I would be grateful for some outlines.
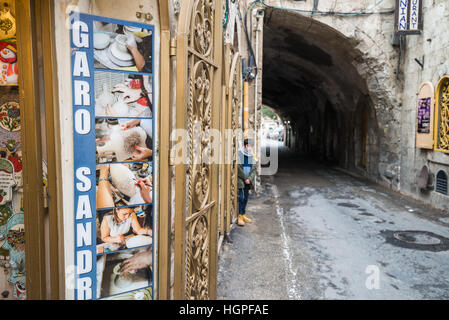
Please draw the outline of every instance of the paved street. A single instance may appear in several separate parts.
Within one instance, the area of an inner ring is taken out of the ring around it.
[[[435,210],[362,179],[354,177],[334,168],[306,160],[284,149],[280,154],[279,172],[274,176],[263,176],[260,194],[251,196],[248,206],[248,214],[255,221],[243,227],[234,226],[230,236],[232,243],[223,245],[219,262],[218,289],[218,299],[449,299],[449,214]],[[402,231],[424,231],[419,233]]]

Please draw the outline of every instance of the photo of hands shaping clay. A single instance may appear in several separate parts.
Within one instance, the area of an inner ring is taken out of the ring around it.
[[[111,210],[99,210],[97,213],[97,254],[105,254],[120,250],[128,249],[151,245],[153,232],[152,223],[152,205],[115,208]]]
[[[94,21],[94,33],[93,37],[94,43],[94,50],[95,68],[104,69],[109,69],[140,72],[145,73],[152,73],[152,47],[153,35],[151,30],[141,28],[127,25],[123,25],[98,21]]]
[[[96,163],[103,163],[141,161],[151,161],[153,156],[153,128],[152,119],[128,119],[96,118]]]
[[[95,117],[107,117],[152,118],[152,76],[146,76],[123,73],[96,71],[95,74]]]
[[[144,288],[150,286],[152,282],[152,246],[137,249],[110,254],[97,256],[97,296],[102,298]]]
[[[152,163],[132,163],[128,164],[113,164],[97,165],[96,205],[97,209],[103,209],[149,204],[153,203],[152,167]]]

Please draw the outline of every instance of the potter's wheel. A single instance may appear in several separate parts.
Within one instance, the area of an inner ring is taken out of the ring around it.
[[[102,293],[102,297],[105,297],[126,292],[139,289],[144,288],[150,285],[149,279],[148,270],[144,269],[140,269],[135,273],[130,275],[122,281],[117,279],[118,275],[114,273],[114,268],[119,264],[123,262],[123,260],[114,260],[106,262],[106,266],[103,274]]]
[[[110,56],[108,53],[109,49],[109,46],[108,48],[101,50],[94,50],[94,58],[105,67],[109,69],[116,69],[120,68],[120,66],[111,61]]]
[[[107,54],[109,59],[115,64],[121,67],[130,67],[135,65],[134,61],[131,55],[129,55],[131,58],[127,60],[122,60],[115,55],[117,49],[113,48],[114,44],[113,43],[107,50]],[[122,55],[124,56],[120,58],[128,58],[128,56]]]

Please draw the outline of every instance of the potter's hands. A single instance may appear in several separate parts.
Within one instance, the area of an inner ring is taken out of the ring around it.
[[[124,273],[128,273],[134,271],[148,267],[153,264],[152,263],[152,253],[151,251],[147,251],[145,252],[141,252],[136,254],[130,258],[125,260],[121,265],[121,267],[120,272]]]
[[[126,240],[125,236],[123,234],[119,234],[121,235],[116,235],[118,236],[114,237],[113,238],[116,243],[125,244]]]
[[[132,155],[132,160],[136,161],[140,161],[145,160],[152,156],[152,150],[147,148],[138,146],[136,144],[135,148],[136,152]]]
[[[106,165],[101,165],[100,168],[100,173],[99,178],[101,178],[108,179],[110,166],[108,164]]]
[[[123,94],[123,99],[124,103],[131,103],[136,101],[141,98],[141,89],[134,89],[130,88],[124,84],[120,83],[113,87],[112,92],[122,92]]]
[[[152,203],[152,184],[148,178],[144,179],[137,182],[137,186],[139,187],[142,198],[145,202],[146,203]]]
[[[142,119],[134,119],[132,120],[131,120],[121,125],[122,129],[125,130],[133,128],[140,124],[141,120]]]
[[[127,38],[126,45],[129,50],[131,50],[135,48],[136,49],[137,49],[137,45],[136,38],[135,39],[134,35],[129,35]]]

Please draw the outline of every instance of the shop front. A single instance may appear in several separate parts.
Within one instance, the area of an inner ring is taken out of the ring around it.
[[[0,230],[0,299],[68,299],[72,300],[121,299],[131,300],[176,299],[210,299],[216,297],[217,264],[221,240],[229,231],[236,212],[236,162],[237,136],[225,136],[225,130],[239,128],[242,96],[240,45],[228,35],[239,31],[237,3],[225,12],[230,22],[224,34],[222,2],[209,0],[185,1],[169,8],[169,1],[112,0],[9,0],[0,3],[0,56],[2,75],[0,81]],[[179,145],[187,152],[180,158],[176,152]],[[194,128],[200,128],[200,140],[196,142]],[[220,139],[233,142],[229,145],[219,143]],[[218,161],[205,162],[212,155]],[[215,138],[210,132],[218,132]]]
[[[0,165],[1,169],[0,194],[0,299],[154,299],[157,280],[157,262],[159,126],[159,92],[160,26],[159,3],[155,1],[80,1],[8,1],[0,3],[0,55],[2,75],[0,81]]]

